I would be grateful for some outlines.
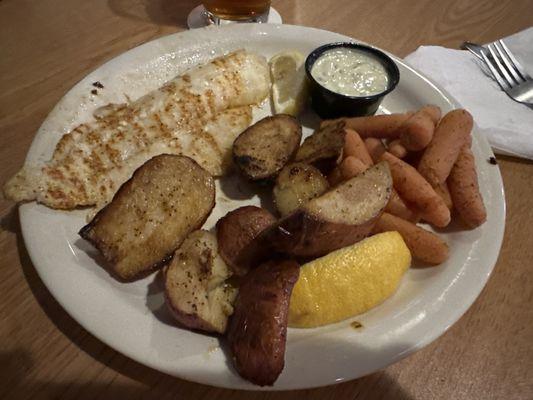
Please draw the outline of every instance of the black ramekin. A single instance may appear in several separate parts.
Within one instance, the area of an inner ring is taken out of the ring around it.
[[[373,115],[377,110],[384,97],[394,89],[400,80],[400,75],[398,67],[392,59],[383,52],[372,47],[360,44],[348,42],[340,42],[323,45],[319,47],[310,53],[307,58],[305,64],[306,73],[310,83],[312,102],[312,106],[315,111],[321,118],[326,119],[336,118],[340,117]],[[340,94],[332,91],[326,88],[316,81],[311,74],[311,70],[314,63],[324,52],[339,47],[343,47],[355,49],[362,52],[368,53],[378,59],[384,67],[389,77],[388,86],[386,90],[375,95],[363,96],[352,96]]]

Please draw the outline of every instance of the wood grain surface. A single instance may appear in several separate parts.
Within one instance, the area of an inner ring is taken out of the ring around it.
[[[255,399],[533,399],[533,163],[498,156],[506,191],[507,219],[503,248],[493,274],[479,298],[466,314],[440,338],[423,350],[384,370],[358,380],[313,390],[273,393],[251,393],[218,389],[176,379],[136,363],[116,352],[89,334],[64,311],[49,293],[36,273],[22,241],[16,205],[6,200],[0,200],[0,397],[16,399],[43,398],[85,399],[102,398]],[[21,167],[35,133],[47,114],[68,89],[89,72],[111,58],[148,40],[184,29],[188,11],[200,2],[173,0],[0,0],[0,183],[4,182]],[[464,40],[484,43],[513,33],[533,25],[533,0],[273,0],[274,5],[287,23],[317,27],[356,37],[403,56],[424,44],[436,44],[456,48]]]

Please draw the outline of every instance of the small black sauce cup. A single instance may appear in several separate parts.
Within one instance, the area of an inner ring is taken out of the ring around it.
[[[324,45],[319,47],[309,54],[306,60],[305,65],[306,74],[309,80],[312,102],[312,107],[319,116],[324,119],[372,115],[376,112],[384,97],[394,89],[400,80],[400,75],[399,70],[394,61],[383,52],[372,47],[360,44],[347,42],[339,42]],[[326,51],[342,47],[352,49],[369,54],[382,63],[388,75],[389,80],[387,89],[382,92],[373,95],[363,96],[353,96],[345,95],[331,91],[323,86],[315,80],[311,73],[312,67],[317,59]]]

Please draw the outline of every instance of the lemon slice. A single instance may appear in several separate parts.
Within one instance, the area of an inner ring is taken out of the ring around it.
[[[283,113],[295,116],[300,112],[304,105],[308,93],[304,67],[305,58],[303,54],[297,51],[284,51],[273,56],[269,62],[272,81],[272,101],[275,113]]]
[[[399,232],[384,232],[370,237],[351,246],[343,248],[302,266],[299,278],[295,285],[291,296],[289,312],[289,326],[303,328],[316,327],[340,321],[362,313],[381,303],[395,292],[402,277],[411,264],[411,255]]]

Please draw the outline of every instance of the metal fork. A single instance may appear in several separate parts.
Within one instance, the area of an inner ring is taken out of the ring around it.
[[[507,95],[515,101],[529,105],[533,105],[533,78],[530,77],[502,40],[498,41],[488,45],[489,58],[486,51],[481,51],[481,56],[495,79]]]

